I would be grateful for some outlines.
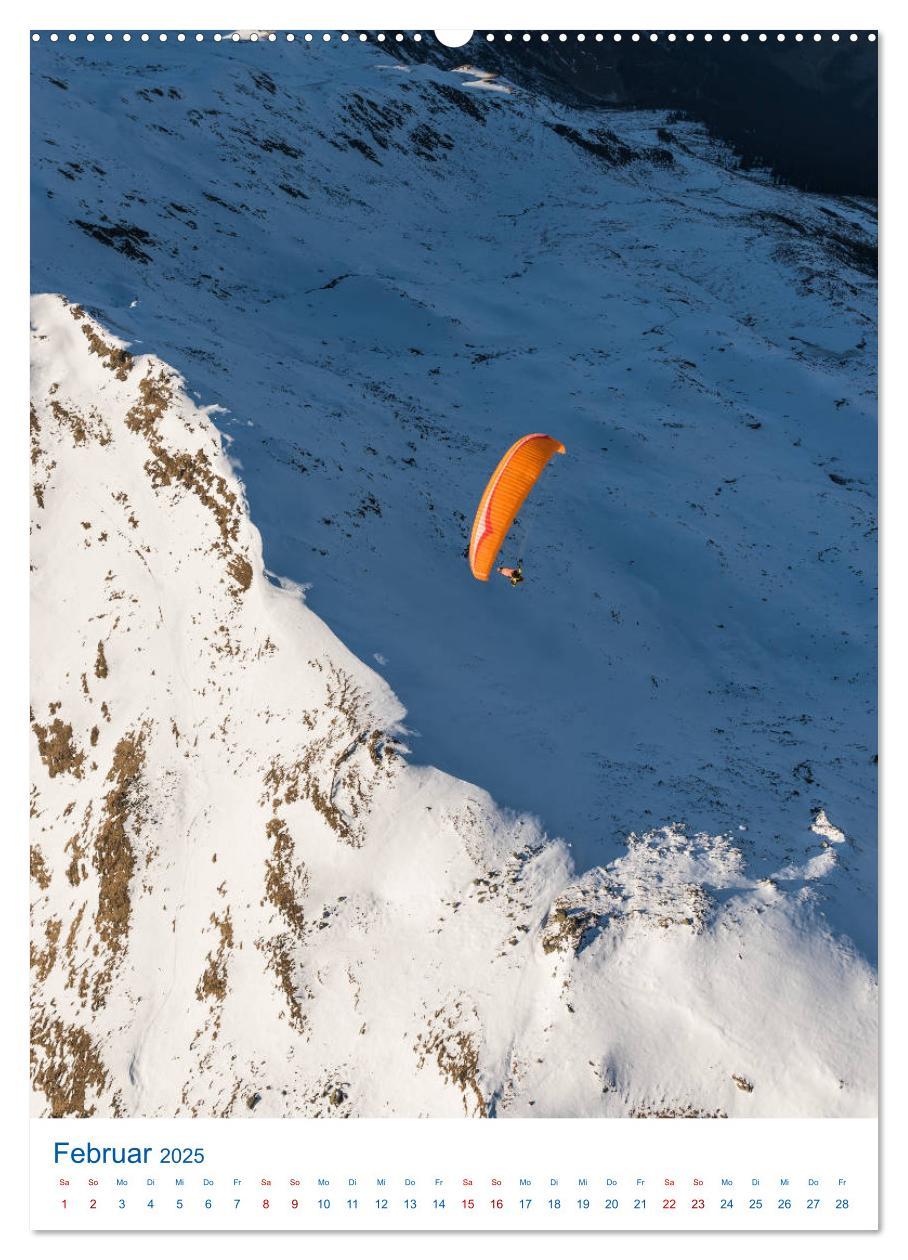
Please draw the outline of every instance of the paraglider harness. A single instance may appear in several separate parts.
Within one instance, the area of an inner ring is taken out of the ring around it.
[[[507,570],[503,567],[498,570],[507,577],[511,585],[515,587],[524,581],[524,577],[522,569],[522,560],[518,560],[517,564],[513,569]]]

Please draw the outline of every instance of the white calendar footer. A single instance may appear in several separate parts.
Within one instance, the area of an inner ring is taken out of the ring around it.
[[[259,1120],[152,1120],[33,1120],[31,1127],[31,1225],[36,1230],[357,1230],[394,1229],[543,1230],[813,1229],[868,1230],[877,1228],[877,1120]]]

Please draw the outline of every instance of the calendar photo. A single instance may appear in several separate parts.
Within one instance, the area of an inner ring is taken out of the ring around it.
[[[459,1121],[464,1135],[491,1121],[696,1121],[706,1143],[729,1121],[869,1121],[877,1116],[877,40],[868,30],[478,30],[454,47],[429,30],[82,29],[30,33],[31,1116],[94,1138],[94,1122],[247,1121],[225,1141],[254,1143],[259,1121]]]

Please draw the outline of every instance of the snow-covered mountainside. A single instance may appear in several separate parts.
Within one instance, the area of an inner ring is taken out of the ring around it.
[[[875,978],[869,966],[824,923],[823,907],[848,892],[857,844],[820,813],[800,858],[759,879],[735,838],[667,827],[628,838],[619,857],[606,866],[577,871],[563,842],[547,839],[534,819],[501,811],[482,790],[409,761],[400,725],[402,710],[382,679],[353,656],[290,586],[278,589],[264,574],[260,539],[217,431],[173,370],[152,356],[135,357],[79,307],[44,295],[33,300],[33,944],[35,1108],[39,1114],[193,1115],[860,1115],[874,1112]]]
[[[33,46],[33,286],[35,301],[35,951],[38,1108],[158,1113],[255,1114],[867,1114],[874,1108],[875,816],[875,206],[859,198],[809,194],[745,169],[698,124],[662,111],[579,108],[522,78],[394,59],[373,43],[49,44]],[[488,474],[516,435],[552,432],[568,449],[541,479],[504,561],[524,558],[524,586],[474,583],[464,557],[472,514]]]

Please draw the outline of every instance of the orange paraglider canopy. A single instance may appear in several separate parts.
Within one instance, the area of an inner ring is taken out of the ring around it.
[[[517,514],[552,455],[565,453],[565,445],[550,436],[537,433],[524,436],[514,443],[501,459],[484,491],[475,516],[469,550],[469,561],[473,576],[482,581],[488,580],[503,542]]]

